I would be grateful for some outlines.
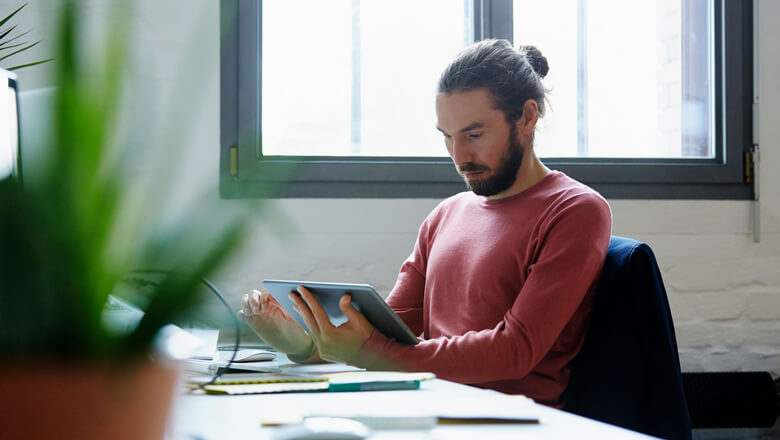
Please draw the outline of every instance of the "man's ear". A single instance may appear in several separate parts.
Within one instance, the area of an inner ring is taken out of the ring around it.
[[[523,111],[520,117],[516,122],[516,127],[519,134],[530,137],[533,133],[538,120],[538,104],[532,99],[528,99],[523,106]]]

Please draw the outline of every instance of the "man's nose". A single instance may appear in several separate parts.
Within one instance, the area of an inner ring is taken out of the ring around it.
[[[459,166],[466,163],[472,162],[473,160],[471,149],[469,148],[462,142],[453,141],[451,149],[451,156],[453,161],[455,165]]]

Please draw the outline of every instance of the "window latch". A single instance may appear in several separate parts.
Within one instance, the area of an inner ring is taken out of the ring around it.
[[[230,159],[229,164],[230,168],[229,172],[231,177],[237,177],[238,171],[238,150],[236,145],[232,145],[229,150],[229,155]]]

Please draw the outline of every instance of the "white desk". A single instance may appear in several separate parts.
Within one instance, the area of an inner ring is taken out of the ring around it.
[[[248,438],[257,439],[271,438],[273,428],[260,428],[264,413],[301,409],[305,408],[325,411],[335,407],[361,408],[373,405],[397,405],[403,408],[435,408],[437,404],[454,400],[487,402],[494,401],[498,404],[506,396],[500,393],[440,380],[424,382],[419,390],[397,391],[322,393],[295,393],[235,396],[193,395],[184,394],[177,396],[169,428],[170,437],[174,440],[204,440]],[[530,404],[539,416],[540,424],[516,425],[440,425],[429,431],[406,431],[394,430],[374,431],[371,440],[394,439],[476,439],[480,440],[507,439],[647,439],[651,437],[536,404]]]

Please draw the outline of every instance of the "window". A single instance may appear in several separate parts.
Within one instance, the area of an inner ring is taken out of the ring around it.
[[[714,91],[713,46],[712,3],[707,1],[663,1],[659,2],[614,0],[550,0],[543,2],[514,0],[514,41],[534,41],[554,64],[544,82],[550,90],[552,111],[541,121],[536,144],[537,153],[542,157],[636,158],[715,158],[714,131]],[[550,22],[537,17],[556,17],[556,31],[550,32]]]
[[[265,0],[263,4],[262,31],[264,35],[285,35],[284,39],[264,38],[262,45],[262,67],[261,108],[266,109],[261,118],[263,154],[269,156],[442,156],[441,136],[433,128],[436,122],[433,107],[436,81],[442,69],[473,37],[465,35],[464,2],[448,0],[340,1],[305,0]]]
[[[438,75],[461,49],[475,40],[492,37],[537,45],[550,60],[551,70],[544,83],[550,90],[548,112],[538,128],[535,149],[546,164],[588,184],[612,198],[751,198],[753,188],[745,182],[744,156],[751,146],[752,12],[750,3],[719,0],[670,0],[659,2],[612,0],[554,0],[543,2],[524,0],[372,0],[222,0],[221,158],[220,186],[223,197],[445,197],[465,188],[447,156],[435,123],[434,100]]]

